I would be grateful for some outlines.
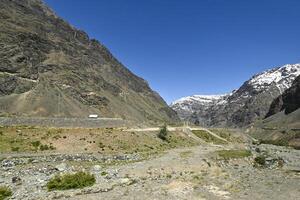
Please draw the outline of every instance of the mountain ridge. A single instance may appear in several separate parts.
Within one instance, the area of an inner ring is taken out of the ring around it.
[[[281,94],[292,85],[293,80],[300,74],[300,64],[288,64],[270,69],[254,75],[248,80],[243,83],[240,88],[223,97],[224,98],[211,104],[202,104],[196,101],[191,101],[191,97],[185,97],[172,103],[171,106],[178,114],[181,119],[190,121],[197,124],[207,126],[245,126],[250,124],[257,120],[262,119],[268,111],[270,105],[273,99],[274,99]]]
[[[55,14],[43,1],[37,0],[1,0],[0,9],[1,20],[0,41],[0,115],[52,117],[85,117],[90,113],[97,113],[103,117],[120,117],[126,119],[138,121],[178,121],[177,115],[156,92],[152,90],[145,80],[135,75],[112,55],[107,48],[96,39],[92,39],[83,31],[75,28]]]

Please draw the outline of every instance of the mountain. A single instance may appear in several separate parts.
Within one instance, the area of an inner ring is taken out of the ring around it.
[[[238,89],[229,94],[219,96],[212,101],[202,101],[199,103],[198,99],[192,98],[194,96],[182,98],[171,104],[171,106],[178,114],[181,119],[190,121],[194,123],[206,126],[245,126],[265,117],[273,100],[280,95],[291,86],[296,77],[300,75],[300,64],[288,64],[283,66],[268,70],[254,76],[247,81]]]
[[[300,74],[293,82],[291,87],[287,89],[280,95],[276,98],[273,101],[270,106],[269,110],[266,115],[264,119],[256,124],[255,123],[256,127],[269,127],[279,129],[295,129],[300,130],[300,78]]]
[[[287,89],[273,101],[265,118],[265,119],[255,122],[251,127],[247,129],[247,132],[254,137],[259,139],[263,142],[282,145],[288,145],[298,149],[300,149],[300,86],[300,76],[298,76],[293,82],[291,87]]]
[[[221,103],[225,102],[229,95],[230,94],[226,94],[222,95],[195,95],[181,98],[177,100],[170,104],[170,105],[178,114],[181,119],[186,120],[196,114],[195,112],[199,113],[198,114],[197,123],[199,123],[199,121],[204,122],[202,121],[208,120],[205,115],[214,105],[223,104]]]
[[[92,39],[83,31],[76,29],[58,16],[40,0],[0,0],[0,114],[6,116],[31,116],[54,117],[85,117],[92,113],[105,117],[118,117],[138,121],[178,121],[177,115],[156,92],[151,89],[146,81],[134,74],[125,67],[99,41]]]

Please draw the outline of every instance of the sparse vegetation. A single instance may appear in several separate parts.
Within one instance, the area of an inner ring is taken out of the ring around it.
[[[230,142],[241,142],[243,141],[241,137],[237,137],[234,133],[235,133],[235,130],[226,128],[210,128],[209,130],[221,137],[225,139]]]
[[[224,144],[225,142],[221,140],[220,139],[213,136],[206,131],[204,130],[193,130],[192,132],[198,137],[202,139],[207,142],[211,143],[220,144]]]
[[[158,134],[158,137],[163,140],[165,140],[163,141],[167,140],[168,130],[167,132],[167,127],[165,124],[160,130]]]
[[[247,150],[221,150],[216,152],[218,153],[218,154],[221,158],[226,159],[242,158],[251,156],[252,155],[251,151]]]
[[[0,186],[0,200],[3,200],[11,196],[12,194],[12,193],[11,189],[6,186]]]
[[[158,140],[158,132],[140,132],[137,134],[118,129],[112,129],[102,128],[92,129],[80,128],[72,129],[40,127],[35,127],[35,129],[23,128],[19,126],[17,127],[1,127],[0,129],[5,133],[0,136],[0,152],[25,152],[55,150],[59,152],[67,149],[79,151],[85,148],[87,151],[96,152],[100,152],[105,154],[118,153],[136,153],[157,152],[161,152],[172,148],[197,145],[199,143],[191,138],[183,136],[180,132],[168,132],[166,138],[166,142],[162,143],[163,140]],[[67,139],[63,139],[63,135],[67,135]],[[18,133],[17,130],[21,130]]]
[[[91,186],[95,183],[96,179],[95,179],[94,175],[84,172],[78,172],[74,174],[72,174],[58,175],[54,177],[47,183],[47,187],[49,191],[54,190],[66,190],[71,189],[82,188],[86,187]]]
[[[270,144],[280,146],[288,146],[289,144],[287,139],[281,138],[283,139],[275,140],[260,140],[260,143],[266,144]]]
[[[191,156],[192,155],[192,151],[182,151],[184,152],[180,152],[180,157],[183,158],[187,158]]]
[[[40,150],[42,151],[49,150],[53,150],[56,148],[51,145],[45,145],[47,144],[44,145],[40,145]]]

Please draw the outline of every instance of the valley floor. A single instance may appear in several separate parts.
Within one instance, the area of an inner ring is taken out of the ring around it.
[[[152,200],[179,199],[205,199],[209,200],[234,199],[270,199],[274,200],[291,199],[299,199],[300,193],[300,151],[290,148],[264,144],[257,145],[241,142],[232,142],[225,144],[216,144],[205,142],[201,139],[196,142],[189,141],[185,143],[172,146],[172,141],[168,144],[170,148],[147,152],[139,151],[121,154],[109,153],[105,154],[94,152],[71,153],[53,152],[30,152],[26,153],[8,152],[0,154],[1,165],[0,170],[0,185],[8,185],[13,191],[12,199],[60,199],[93,200],[104,199],[108,200],[119,199],[131,200],[138,199]],[[76,171],[86,171],[95,175],[97,181],[93,186],[79,189],[60,191],[47,191],[46,185],[50,178],[59,173],[75,172]],[[260,165],[255,158],[263,156],[265,163]],[[125,134],[132,134],[139,130],[129,130]],[[153,142],[154,146],[161,146]],[[148,131],[146,135],[152,135]],[[141,137],[147,137],[140,133]]]
[[[224,149],[224,147],[208,146],[197,146],[197,147],[172,150],[157,158],[116,168],[110,168],[111,171],[118,171],[118,175],[121,179],[117,177],[108,181],[104,184],[102,180],[99,180],[98,187],[103,187],[102,185],[110,184],[109,191],[92,194],[80,195],[75,198],[79,200],[88,199],[150,199],[148,200],[157,199],[198,199],[281,199],[295,199],[299,198],[300,192],[300,174],[295,172],[278,169],[263,169],[253,167],[250,159],[244,159],[227,162],[215,160],[213,156],[216,150]],[[129,177],[127,183],[119,185],[125,177]],[[295,153],[299,159],[299,152],[290,152]]]

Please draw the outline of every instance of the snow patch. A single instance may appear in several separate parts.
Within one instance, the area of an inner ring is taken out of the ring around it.
[[[258,90],[262,90],[269,86],[273,84],[277,87],[282,91],[283,91],[291,86],[292,82],[296,77],[300,75],[300,64],[288,64],[281,67],[277,67],[277,68],[265,71],[259,74],[252,77],[248,82],[248,84],[252,86],[254,89]]]

